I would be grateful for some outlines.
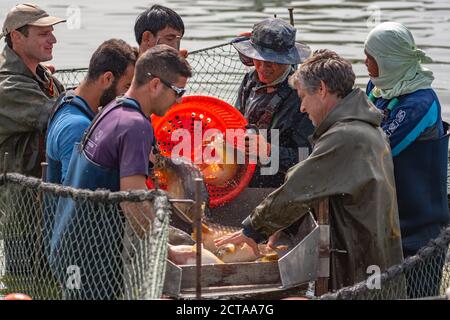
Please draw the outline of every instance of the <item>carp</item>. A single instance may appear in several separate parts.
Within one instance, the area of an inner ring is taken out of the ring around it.
[[[155,188],[159,188],[167,192],[170,199],[195,199],[195,178],[203,178],[200,170],[188,160],[183,158],[178,158],[174,160],[156,153],[153,170],[153,179],[147,179],[147,185],[150,189]],[[178,215],[173,215],[172,225],[186,232],[191,233],[191,222]],[[201,193],[203,216],[210,217],[209,202],[209,195],[205,184],[202,182]],[[174,210],[176,214],[180,211],[185,213],[188,219],[193,220],[194,216],[193,205],[189,203],[174,203],[173,206],[175,206],[180,210]]]
[[[192,265],[196,264],[196,256],[193,254],[189,255],[189,253],[196,253],[196,245],[191,246],[189,245],[179,245],[175,246],[169,245],[171,249],[172,253],[170,256],[171,261],[178,265]],[[202,247],[201,255],[202,257],[202,264],[222,264],[225,263],[212,253],[209,251]]]
[[[235,262],[233,263],[240,262],[251,262],[257,260],[258,258],[254,253],[252,248],[245,243],[244,244],[236,245],[230,243],[219,247],[216,252],[216,254],[223,262],[228,263]]]
[[[235,149],[231,148],[232,149],[227,148],[222,137],[215,137],[216,139],[204,142],[202,148],[202,152],[209,155],[205,156],[203,163],[199,165],[200,171],[202,172],[205,182],[209,185],[222,187],[226,187],[237,173],[239,168],[239,166],[235,160],[233,163],[227,163],[226,159],[234,159],[234,153]],[[232,151],[232,155],[228,153]]]
[[[237,231],[241,229],[240,228],[229,226],[225,226],[220,224],[207,221],[204,221],[202,225],[202,241],[204,248],[213,253],[222,261],[225,263],[250,262],[255,261],[262,262],[277,261],[279,256],[277,251],[286,251],[289,247],[285,245],[277,246],[275,251],[264,244],[259,244],[258,247],[260,252],[260,256],[256,256],[251,247],[244,243],[239,245],[228,244],[218,247],[215,244],[214,240]],[[191,237],[196,240],[197,235],[195,229]]]
[[[212,222],[207,220],[202,222],[202,243],[206,249],[212,252],[216,252],[218,248],[215,244],[214,240],[234,232],[241,230],[239,228],[230,226],[226,226]],[[196,229],[192,234],[192,238],[195,240],[197,237]]]

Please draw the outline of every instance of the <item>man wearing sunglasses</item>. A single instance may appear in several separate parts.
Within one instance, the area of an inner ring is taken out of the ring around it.
[[[154,5],[143,12],[137,17],[134,28],[136,40],[139,45],[139,55],[158,44],[166,44],[178,50],[183,57],[187,57],[187,51],[184,49],[180,49],[180,43],[185,31],[184,24],[180,16],[173,10],[164,6],[158,5]]]
[[[177,99],[176,102],[178,103],[182,102],[181,101],[182,96],[186,93],[186,88],[184,87],[181,88],[176,86],[168,81],[161,78],[152,74],[153,73],[148,72],[147,75],[152,78],[159,78],[159,79],[161,82],[163,84],[168,88],[174,91],[175,94]]]
[[[162,117],[176,101],[183,95],[188,78],[192,75],[188,62],[180,56],[177,50],[166,45],[158,45],[144,52],[136,63],[134,77],[130,88],[123,97],[117,98],[103,108],[88,128],[80,143],[74,149],[64,185],[82,189],[106,189],[112,191],[146,190],[146,180],[149,173],[148,162],[153,143],[153,130],[149,120],[151,113]],[[70,299],[115,299],[123,296],[123,268],[121,250],[124,238],[124,229],[132,231],[132,235],[142,237],[153,219],[154,215],[143,202],[130,205],[121,204],[122,210],[105,218],[98,217],[101,221],[88,221],[77,204],[70,198],[59,198],[51,245],[50,261],[54,271],[63,287],[67,280],[66,270],[71,265],[78,265],[82,275],[80,290],[65,289],[65,296]],[[79,252],[92,252],[92,255],[80,255]],[[97,281],[101,278],[109,281]]]

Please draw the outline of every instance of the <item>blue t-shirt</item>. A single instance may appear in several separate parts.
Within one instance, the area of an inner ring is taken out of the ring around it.
[[[48,163],[48,171],[61,170],[61,181],[57,182],[62,184],[65,178],[75,143],[80,142],[84,132],[90,124],[95,115],[95,114],[84,99],[78,96],[75,96],[71,103],[68,103],[61,107],[57,112],[49,124],[46,141],[46,150],[47,156],[53,160]],[[75,104],[79,104],[78,108]],[[83,108],[84,112],[79,108]],[[55,165],[59,162],[59,166]]]

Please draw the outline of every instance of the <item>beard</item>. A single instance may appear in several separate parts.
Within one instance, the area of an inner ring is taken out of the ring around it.
[[[100,106],[104,107],[105,106],[111,102],[117,95],[117,83],[115,80],[111,85],[111,86],[104,90],[104,91],[101,97],[100,98]]]

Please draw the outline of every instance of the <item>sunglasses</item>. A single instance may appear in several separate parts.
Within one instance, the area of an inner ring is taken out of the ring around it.
[[[171,89],[175,92],[177,98],[181,98],[186,92],[187,89],[178,87],[163,79],[162,78],[152,74],[149,72],[147,72],[147,75],[151,77],[160,79],[161,82],[166,86]]]

